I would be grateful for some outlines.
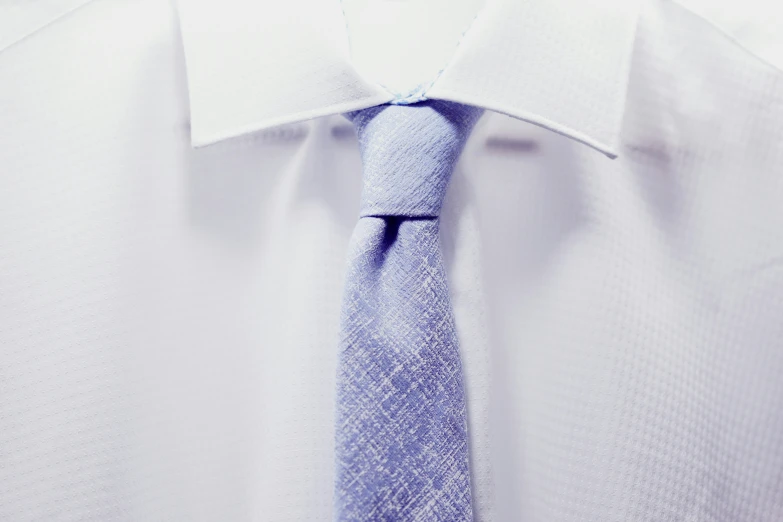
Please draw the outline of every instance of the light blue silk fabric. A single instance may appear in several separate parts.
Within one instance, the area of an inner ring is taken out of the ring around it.
[[[466,409],[462,371],[452,309],[439,245],[438,218],[451,174],[469,134],[481,114],[481,109],[449,102],[429,101],[412,105],[384,105],[347,114],[357,129],[364,168],[364,184],[360,217],[351,241],[341,329],[337,392],[335,520],[342,521],[472,521]]]

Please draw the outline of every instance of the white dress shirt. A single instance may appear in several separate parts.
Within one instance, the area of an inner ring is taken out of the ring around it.
[[[180,1],[177,9],[162,0],[51,0],[0,5],[0,521],[330,521],[332,516],[334,391],[337,337],[347,242],[358,215],[362,170],[353,129],[340,112],[428,96],[486,107],[455,173],[441,219],[442,240],[466,377],[474,506],[477,521],[778,521],[783,519],[783,50],[771,9],[761,2],[727,2],[723,11],[702,0],[484,0],[407,2],[378,0]]]

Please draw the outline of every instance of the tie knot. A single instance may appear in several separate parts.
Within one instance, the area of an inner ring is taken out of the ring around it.
[[[346,114],[357,130],[363,163],[363,187],[361,217],[372,216],[434,217],[439,215],[449,180],[469,134],[482,112],[480,108],[443,101],[428,101],[412,105],[382,105]]]

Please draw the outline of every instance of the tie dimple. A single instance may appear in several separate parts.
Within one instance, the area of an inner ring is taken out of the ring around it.
[[[364,521],[472,522],[466,405],[456,331],[439,244],[438,217],[452,171],[481,109],[457,104],[433,101],[409,106],[381,106],[348,114],[357,128],[364,167],[361,217],[352,236],[344,297],[337,382],[335,521]]]

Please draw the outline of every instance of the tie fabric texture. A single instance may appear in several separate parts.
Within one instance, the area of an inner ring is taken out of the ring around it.
[[[466,409],[462,371],[452,309],[439,245],[438,218],[449,180],[466,141],[482,110],[474,107],[444,101],[429,101],[412,105],[384,105],[346,114],[357,130],[363,164],[363,189],[360,218],[352,236],[342,318],[337,385],[335,520],[340,521],[472,521]]]

